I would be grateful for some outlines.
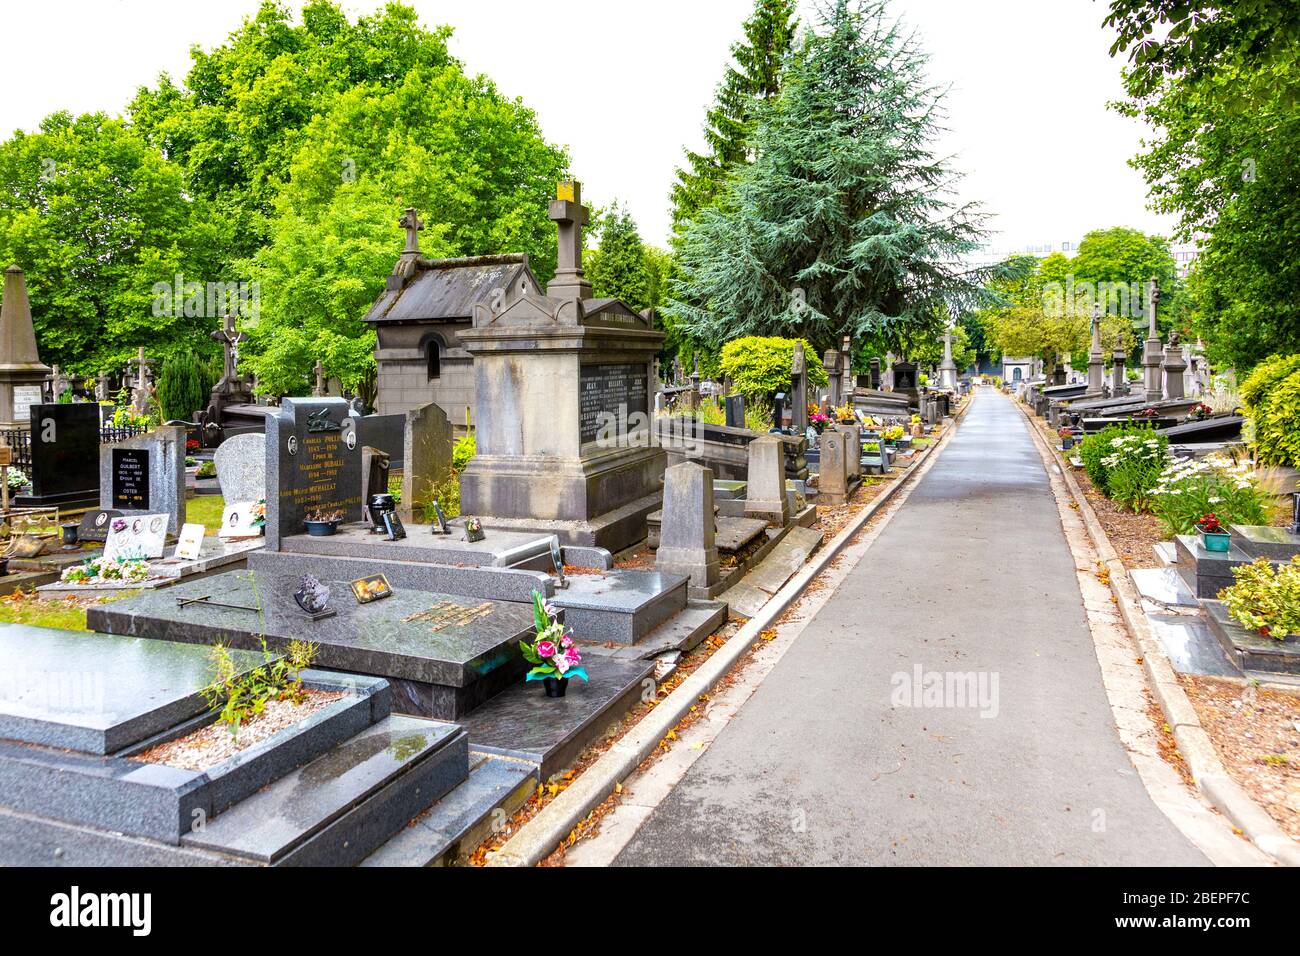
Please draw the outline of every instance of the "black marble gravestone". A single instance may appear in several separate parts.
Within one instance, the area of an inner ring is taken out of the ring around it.
[[[267,417],[267,503],[266,526],[267,549],[278,550],[281,536],[304,533],[303,520],[308,511],[342,511],[344,522],[362,521],[362,454],[357,425],[358,418],[345,400],[334,398],[313,399],[287,398],[282,401],[279,414]]]
[[[148,450],[141,448],[112,448],[111,453],[111,502],[113,508],[148,511],[150,507],[150,463]]]
[[[100,442],[98,405],[88,403],[40,404],[31,406],[31,494],[15,497],[14,507],[54,507],[70,508],[97,504],[99,500],[99,473],[98,469]]]

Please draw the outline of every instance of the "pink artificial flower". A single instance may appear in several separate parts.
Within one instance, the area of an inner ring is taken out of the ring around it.
[[[581,662],[581,656],[576,647],[570,646],[564,652],[561,656],[564,661],[571,666],[575,666]]]
[[[574,642],[571,636],[565,633],[561,640],[561,647],[566,648],[570,648],[574,646]]]
[[[536,646],[536,652],[541,658],[546,659],[550,658],[557,654],[558,649],[553,641],[547,640],[542,640]]]
[[[570,662],[562,655],[557,655],[551,662],[562,676],[571,666]]]

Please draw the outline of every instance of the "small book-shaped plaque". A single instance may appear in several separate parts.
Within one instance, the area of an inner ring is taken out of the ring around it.
[[[376,574],[352,581],[351,586],[358,603],[365,604],[392,596],[393,591],[384,574]]]
[[[387,534],[387,540],[391,541],[395,541],[406,538],[407,534],[402,520],[398,514],[394,512],[385,512],[382,519],[384,527]]]

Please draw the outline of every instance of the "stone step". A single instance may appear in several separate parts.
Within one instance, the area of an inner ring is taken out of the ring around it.
[[[726,622],[728,606],[725,602],[692,599],[684,609],[645,636],[634,645],[592,645],[584,648],[584,652],[598,656],[626,660],[649,660],[667,651],[687,652],[693,649]]]
[[[538,770],[534,764],[481,753],[471,753],[469,777],[360,863],[364,867],[423,867],[455,864],[459,857],[470,852],[481,843],[496,826],[510,815],[531,795],[537,784]]]
[[[547,698],[541,682],[520,682],[478,708],[461,721],[474,750],[524,760],[538,766],[542,780],[569,766],[586,747],[605,736],[646,693],[654,694],[653,662],[596,657],[591,647],[584,647],[585,665],[591,681],[571,680],[564,698]]]
[[[468,736],[458,725],[401,716],[390,716],[245,800],[182,839],[183,845],[207,850],[266,865],[352,865],[360,862],[433,802],[464,781],[468,774]]]
[[[689,578],[685,576],[654,571],[624,570],[595,575],[571,575],[566,588],[557,590],[550,603],[564,609],[566,622],[581,643],[614,643],[631,645],[687,606]]]
[[[796,525],[762,562],[726,593],[726,599],[731,609],[741,615],[752,618],[811,557],[823,544],[822,532]]]

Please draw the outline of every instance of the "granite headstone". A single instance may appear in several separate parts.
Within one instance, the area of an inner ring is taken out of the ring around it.
[[[246,433],[227,438],[214,454],[214,462],[222,495],[226,502],[254,502],[266,499],[266,436],[262,433]]]
[[[100,509],[120,511],[124,516],[151,514],[167,514],[167,534],[176,535],[179,531],[185,517],[185,481],[186,429],[175,426],[161,426],[153,431],[100,448]]]
[[[266,522],[267,550],[278,551],[281,536],[302,533],[305,514],[312,510],[342,511],[344,522],[362,521],[362,454],[357,425],[359,418],[342,398],[285,398],[277,415],[267,415],[267,507]]]
[[[18,507],[72,507],[95,504],[99,501],[100,473],[96,466],[100,446],[98,405],[89,403],[39,404],[31,406],[31,494],[17,497],[13,504]]]

